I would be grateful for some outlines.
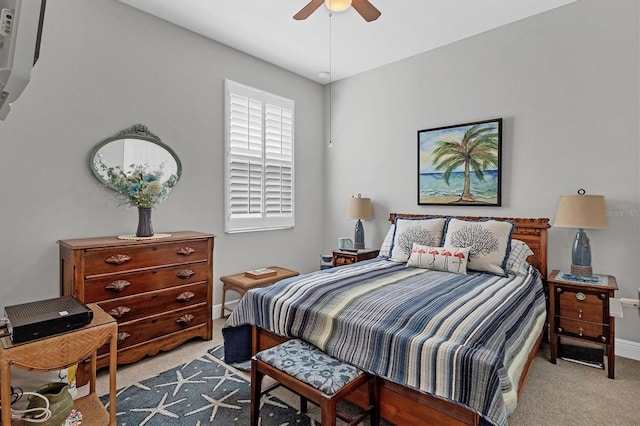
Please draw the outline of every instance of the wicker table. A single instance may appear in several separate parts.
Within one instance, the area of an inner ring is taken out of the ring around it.
[[[93,320],[89,325],[72,331],[38,340],[13,345],[9,337],[0,338],[0,379],[1,387],[0,400],[10,402],[10,365],[15,365],[23,369],[35,371],[49,371],[59,369],[82,361],[87,358],[91,359],[90,391],[88,395],[74,401],[74,407],[83,414],[82,424],[99,426],[104,425],[116,426],[116,364],[117,322],[97,305],[89,303],[88,307],[94,312]],[[97,350],[108,341],[110,345],[109,364],[109,411],[106,410],[96,394],[96,368]],[[2,413],[2,426],[21,425],[21,421],[11,422],[11,411],[8,406]]]
[[[284,279],[299,275],[299,272],[276,266],[269,266],[268,269],[276,270],[276,275],[255,279],[245,276],[244,272],[237,274],[219,277],[223,284],[221,311],[220,318],[224,318],[226,309],[231,312],[233,310],[226,307],[226,291],[231,290],[237,292],[241,297],[249,290],[256,288],[265,287]]]

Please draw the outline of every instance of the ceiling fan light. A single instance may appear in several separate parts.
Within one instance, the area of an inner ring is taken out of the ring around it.
[[[328,9],[333,12],[340,12],[344,11],[350,7],[352,2],[352,0],[325,0],[325,4]]]

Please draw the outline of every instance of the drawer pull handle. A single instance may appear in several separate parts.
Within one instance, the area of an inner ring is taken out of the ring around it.
[[[578,312],[578,318],[582,318],[582,317],[583,312],[581,308]]]
[[[116,254],[105,259],[105,262],[109,264],[118,265],[128,262],[131,258],[130,256],[123,254]]]
[[[177,322],[175,323],[187,325],[188,324],[195,318],[195,315],[187,313],[183,315],[175,321]]]
[[[585,294],[581,292],[579,292],[575,294],[576,299],[580,301],[584,301],[586,298]]]
[[[562,333],[564,331],[562,327],[558,327],[557,330],[558,333]]]
[[[560,294],[561,293],[563,292],[562,288],[558,287],[556,287],[556,292]]]
[[[600,336],[601,341],[604,343],[608,342],[607,341],[607,337],[605,336]]]
[[[177,277],[184,279],[187,279],[196,274],[195,273],[193,270],[189,269],[185,269],[177,273]]]
[[[120,318],[131,311],[131,308],[124,306],[119,306],[107,312],[111,315],[111,316],[116,318]]]
[[[579,336],[583,337],[581,336],[583,336],[584,328],[580,327],[579,330],[579,334],[578,332]]]
[[[120,343],[124,342],[127,339],[131,336],[130,333],[126,332],[118,332],[117,337],[117,342]]]
[[[112,282],[105,287],[107,290],[115,292],[120,292],[122,291],[131,284],[131,282],[124,280],[119,280]]]
[[[194,253],[196,250],[190,247],[184,247],[178,250],[177,249],[177,254],[185,256],[188,256]]]
[[[188,291],[186,292],[184,292],[177,296],[176,300],[180,302],[184,302],[189,301],[195,297],[195,293]]]

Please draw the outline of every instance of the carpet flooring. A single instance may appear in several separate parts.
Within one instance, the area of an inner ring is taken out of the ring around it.
[[[526,426],[619,425],[640,426],[640,361],[620,357],[616,357],[616,375],[615,380],[608,379],[605,371],[561,360],[555,365],[548,362],[549,347],[544,343],[532,365],[518,403],[518,407],[509,422],[509,426]],[[135,384],[161,372],[205,355],[213,348],[223,343],[220,330],[225,321],[217,318],[214,322],[214,341],[194,340],[166,353],[142,360],[134,364],[118,366],[118,388]],[[290,406],[297,407],[298,397],[281,388],[274,391],[273,395]],[[99,372],[97,392],[101,395],[108,393],[108,371],[104,369]],[[309,405],[309,416],[319,420],[319,413],[315,406]],[[234,372],[248,381],[248,374],[241,371]],[[214,425],[224,426],[226,424],[215,420]],[[180,423],[164,423],[168,425]],[[80,392],[87,390],[80,388]]]
[[[117,424],[121,426],[146,425],[150,426],[173,425],[249,425],[250,407],[250,383],[230,369],[211,353],[207,353],[184,364],[118,390],[117,395]],[[313,420],[270,394],[263,396],[261,403],[260,422],[261,426],[308,425],[316,425]],[[102,400],[108,407],[108,396],[103,396]]]

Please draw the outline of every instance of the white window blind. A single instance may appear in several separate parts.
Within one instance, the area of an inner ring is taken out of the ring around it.
[[[283,228],[294,227],[294,101],[225,79],[225,193],[225,232],[237,232]]]

